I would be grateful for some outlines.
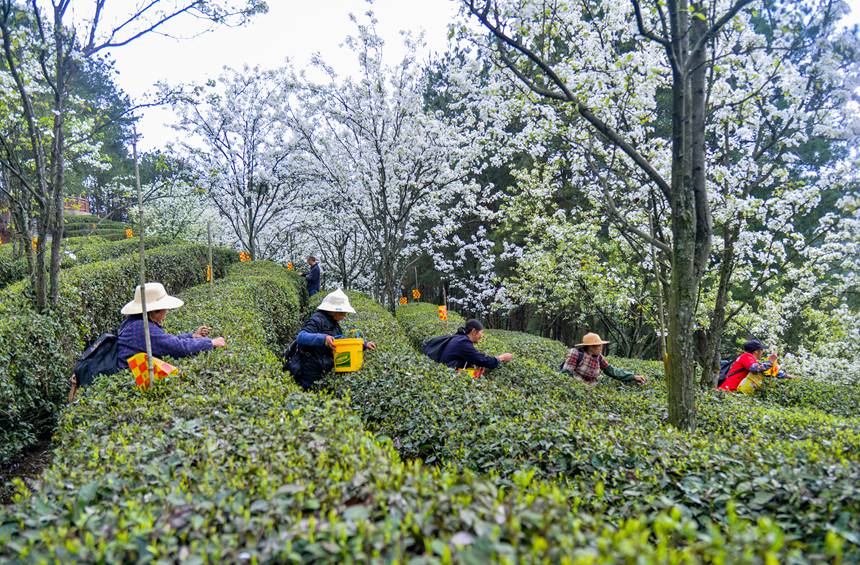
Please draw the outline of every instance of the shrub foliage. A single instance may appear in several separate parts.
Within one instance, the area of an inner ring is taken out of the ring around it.
[[[860,419],[833,416],[822,410],[775,408],[766,401],[713,391],[701,397],[698,431],[691,433],[678,432],[665,423],[665,385],[658,377],[660,364],[617,359],[612,362],[651,375],[652,381],[645,387],[621,385],[609,380],[592,387],[563,375],[556,369],[567,348],[562,344],[522,334],[491,331],[482,346],[490,353],[513,351],[517,356],[511,364],[475,381],[431,362],[408,346],[445,332],[432,305],[399,307],[397,313],[403,332],[387,312],[367,299],[354,297],[359,313],[354,320],[368,334],[377,336],[381,346],[362,372],[334,375],[328,386],[350,398],[351,404],[373,431],[391,438],[403,456],[513,478],[525,468],[540,478],[561,481],[589,512],[621,520],[677,511],[706,529],[724,530],[736,515],[754,521],[771,521],[785,532],[785,545],[813,556],[823,556],[834,539],[843,540],[853,558],[860,558],[860,490]]]
[[[115,330],[121,321],[120,307],[132,297],[134,287],[139,279],[139,264],[136,257],[129,255],[116,259],[95,262],[61,271],[61,298],[57,310],[40,314],[33,310],[26,295],[26,283],[21,281],[0,292],[0,381],[0,465],[21,450],[35,443],[40,435],[49,433],[69,390],[69,379],[74,360],[88,342],[102,332]],[[153,249],[147,256],[147,271],[152,279],[162,282],[169,292],[177,292],[203,282],[206,276],[207,250],[203,245],[170,245]],[[217,249],[214,259],[216,276],[221,276],[228,265],[236,260],[236,253],[225,249]]]
[[[507,478],[401,461],[391,440],[370,435],[345,400],[300,392],[273,353],[279,333],[296,330],[298,317],[281,317],[299,302],[293,275],[273,265],[234,265],[228,278],[217,282],[213,299],[204,287],[182,294],[189,305],[169,319],[172,329],[188,329],[206,321],[229,338],[229,348],[181,360],[182,374],[143,393],[131,386],[128,372],[100,380],[64,412],[58,428],[56,457],[35,494],[20,485],[15,503],[0,517],[0,560],[39,562],[219,561],[228,562],[506,562],[687,562],[696,560],[797,561],[803,557],[797,548],[787,547],[779,527],[767,520],[751,524],[730,511],[722,531],[703,530],[678,510],[622,521],[585,509],[612,501],[609,491],[596,487],[584,498],[564,485],[537,480],[533,470],[518,471]],[[353,375],[381,381],[385,365],[397,359],[407,363],[391,370],[407,375],[432,367],[420,364],[391,317],[373,303],[356,298],[362,312],[359,321],[380,344],[380,350],[369,355],[367,369]],[[839,556],[840,540],[833,537],[827,556]]]

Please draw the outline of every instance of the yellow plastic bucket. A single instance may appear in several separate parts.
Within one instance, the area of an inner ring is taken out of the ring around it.
[[[747,394],[753,394],[757,388],[761,386],[763,382],[763,378],[762,374],[750,373],[740,383],[737,388],[738,391]]]
[[[335,347],[334,354],[334,372],[352,372],[361,369],[363,362],[363,352],[364,340],[360,338],[340,338],[332,340]]]

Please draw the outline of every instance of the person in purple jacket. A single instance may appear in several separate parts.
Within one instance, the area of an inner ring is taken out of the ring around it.
[[[477,368],[494,369],[502,363],[509,363],[514,356],[510,353],[503,353],[497,356],[490,356],[482,353],[474,346],[484,338],[484,326],[479,320],[469,319],[464,326],[458,329],[456,333],[445,346],[441,352],[439,362],[456,369],[461,368]]]
[[[162,325],[168,310],[179,308],[184,304],[181,299],[168,295],[161,283],[146,283],[145,290],[150,337],[153,357],[159,358],[167,356],[175,358],[179,358],[226,346],[224,337],[208,338],[210,328],[201,325],[195,332],[175,335],[163,331]],[[128,359],[138,353],[146,351],[140,290],[140,285],[135,290],[135,298],[120,310],[126,317],[120,326],[117,337],[117,368],[120,370],[128,368]]]

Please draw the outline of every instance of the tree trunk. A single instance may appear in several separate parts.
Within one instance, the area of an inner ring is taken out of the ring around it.
[[[693,330],[698,284],[696,264],[697,238],[696,197],[693,183],[692,134],[692,90],[686,66],[689,56],[690,37],[686,32],[689,28],[689,6],[685,0],[669,3],[672,32],[672,48],[678,56],[673,66],[672,109],[673,140],[672,147],[672,172],[670,198],[672,213],[672,269],[670,283],[668,321],[669,325],[668,395],[669,422],[680,429],[693,430],[696,425],[695,402],[695,363]]]
[[[54,126],[54,136],[52,153],[53,167],[52,181],[53,201],[53,225],[51,231],[52,237],[50,271],[50,304],[53,308],[57,304],[59,293],[59,274],[62,256],[61,252],[64,227],[64,114],[64,86],[66,81],[62,50],[62,39],[58,34],[55,40],[57,44],[57,63]],[[63,32],[61,27],[55,34]]]
[[[729,285],[734,265],[734,245],[739,233],[739,223],[735,223],[725,234],[725,245],[720,266],[720,277],[714,310],[711,317],[708,339],[705,352],[707,364],[702,367],[701,387],[706,388],[714,388],[717,384],[720,365],[720,345],[726,322],[725,317],[728,298]]]
[[[46,269],[45,262],[45,241],[49,228],[48,224],[50,220],[50,207],[41,209],[41,215],[37,222],[37,244],[35,252],[36,265],[35,263],[34,282],[35,298],[37,311],[42,312],[47,308],[47,291],[45,273]]]

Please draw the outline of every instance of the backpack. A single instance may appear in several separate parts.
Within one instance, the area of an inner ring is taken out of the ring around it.
[[[575,368],[579,368],[579,367],[582,363],[586,355],[582,354],[579,357],[575,366]],[[564,373],[565,372],[566,372],[564,368],[567,361],[568,355],[565,359],[559,366],[559,370]],[[580,351],[580,353],[584,353],[582,352]]]
[[[73,373],[77,387],[87,386],[93,383],[97,375],[110,375],[117,372],[117,336],[110,333],[103,333],[95,340],[89,344],[75,364]]]
[[[455,336],[441,336],[428,339],[421,347],[421,352],[423,353],[435,361],[441,363],[442,356],[447,346]]]
[[[729,377],[740,373],[746,370],[742,368],[730,374],[729,373],[730,368],[736,360],[721,360],[720,363],[719,377],[718,378],[717,387],[721,386]]]
[[[300,371],[300,361],[297,354],[298,352],[298,343],[296,339],[293,339],[286,348],[283,353],[282,359],[282,363],[284,370],[289,371],[295,378]]]

